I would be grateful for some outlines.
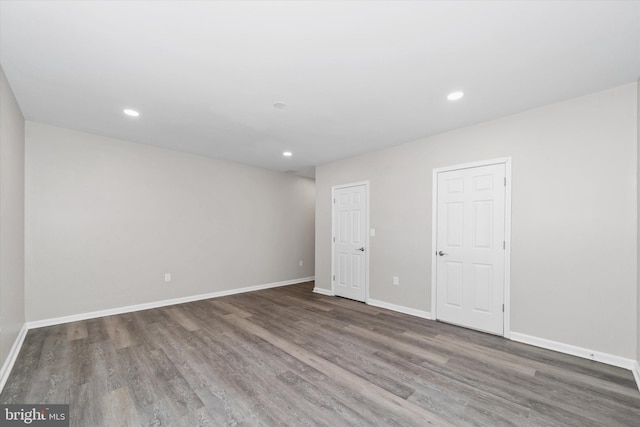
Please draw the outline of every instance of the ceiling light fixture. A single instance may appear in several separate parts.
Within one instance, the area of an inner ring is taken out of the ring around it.
[[[285,157],[290,157],[292,156],[292,152],[290,151],[285,151],[281,154]]]
[[[284,102],[282,102],[278,101],[273,104],[273,107],[277,109],[284,109],[286,105]]]
[[[123,110],[124,114],[125,114],[132,117],[138,117],[140,113],[132,109],[125,109]]]
[[[464,95],[465,94],[461,91],[455,91],[448,94],[447,97],[448,100],[453,101],[461,99]]]

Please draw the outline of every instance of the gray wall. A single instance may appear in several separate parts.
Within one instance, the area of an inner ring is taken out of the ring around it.
[[[314,219],[315,185],[313,180],[232,163],[54,127],[27,121],[26,130],[26,249],[27,319],[32,321],[295,279],[314,276]],[[172,273],[172,282],[164,282],[164,272]]]
[[[638,271],[637,280],[638,284],[637,293],[637,300],[636,313],[637,325],[636,329],[637,335],[637,346],[636,359],[639,364],[635,367],[640,370],[640,274]],[[640,167],[640,78],[637,84],[637,107],[636,111],[637,129],[637,156],[638,154],[637,163],[639,169]],[[638,205],[637,213],[638,221],[638,253],[637,266],[640,266],[640,169],[637,175],[637,180],[636,184],[638,193],[637,197]],[[640,382],[638,386],[640,389]],[[637,374],[640,374],[639,370]]]
[[[24,172],[25,156],[24,139],[25,121],[3,71],[0,66],[0,367],[4,364],[13,344],[25,322],[24,246]]]
[[[637,220],[636,216],[637,88],[635,83],[387,149],[316,167],[316,287],[331,289],[331,186],[365,180],[370,180],[370,219],[377,236],[371,238],[370,257],[370,298],[419,310],[431,311],[431,228],[432,170],[438,167],[509,156],[513,159],[512,202],[511,324],[511,331],[633,359],[636,354],[636,252]],[[400,286],[391,285],[394,274],[400,278]]]

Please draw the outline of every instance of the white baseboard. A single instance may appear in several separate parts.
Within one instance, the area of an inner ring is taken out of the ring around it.
[[[632,369],[633,374],[636,382],[636,384],[640,392],[640,363],[639,361],[635,361],[634,366]]]
[[[96,318],[139,311],[195,301],[260,290],[313,281],[316,277],[306,277],[297,279],[258,285],[235,289],[215,292],[171,299],[121,307],[110,309],[78,314],[54,318],[40,320],[27,322],[27,328],[31,329]]]
[[[313,292],[316,293],[327,296],[335,296],[333,292],[334,291],[324,289],[322,288],[314,287]]]
[[[207,299],[277,287],[312,281],[316,277],[306,277],[297,279],[252,286],[236,289],[165,300],[67,316],[28,322],[22,328],[16,339],[8,356],[0,371],[0,393],[2,391],[18,355],[27,333],[30,329],[119,314]],[[511,331],[511,340],[600,362],[611,365],[631,370],[633,374],[637,385],[640,391],[640,365],[637,361],[601,352]],[[432,313],[407,307],[370,299],[366,302],[370,305],[426,319],[433,319]],[[315,287],[312,292],[328,296],[335,296],[331,290]]]
[[[610,365],[628,369],[633,371],[634,365],[637,366],[637,361],[606,353],[575,346],[515,332],[511,332],[511,340],[551,350],[603,363]]]
[[[433,318],[432,313],[425,311],[420,310],[407,307],[384,302],[378,300],[368,299],[367,304],[378,307],[383,308],[402,313],[415,316],[426,319],[432,320]]]
[[[27,325],[24,324],[17,336],[11,349],[5,361],[0,370],[0,394],[4,387],[14,365],[19,353],[27,333],[28,329]]]

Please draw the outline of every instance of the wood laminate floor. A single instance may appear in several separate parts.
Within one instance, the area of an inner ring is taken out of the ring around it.
[[[640,426],[640,395],[630,371],[526,345],[490,335],[369,306],[357,302],[312,293],[313,282],[291,286],[30,330],[0,399],[0,403],[70,403],[72,426],[115,426],[282,425],[293,426],[316,425],[338,426],[357,425],[406,426],[418,425],[545,426]]]

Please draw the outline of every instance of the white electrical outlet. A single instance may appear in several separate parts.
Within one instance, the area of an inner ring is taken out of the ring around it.
[[[165,273],[164,278],[165,282],[170,282],[171,280],[171,274],[169,273]]]
[[[399,277],[397,276],[393,276],[393,285],[399,285]]]
[[[303,265],[303,260],[300,260],[299,262],[299,266],[302,267]]]
[[[376,231],[375,228],[371,228],[370,231],[370,236],[373,237],[376,235]]]

